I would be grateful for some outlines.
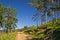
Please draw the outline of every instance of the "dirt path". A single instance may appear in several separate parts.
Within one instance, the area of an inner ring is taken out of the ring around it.
[[[21,32],[18,32],[16,38],[16,40],[29,40],[28,36]]]

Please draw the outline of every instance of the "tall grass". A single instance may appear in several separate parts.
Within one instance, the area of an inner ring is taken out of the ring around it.
[[[17,33],[12,32],[14,33],[0,33],[0,40],[15,40],[16,34]]]

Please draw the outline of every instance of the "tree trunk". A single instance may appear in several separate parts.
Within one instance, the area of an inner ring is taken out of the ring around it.
[[[46,24],[46,13],[44,8],[41,12],[41,24],[45,26],[44,24]]]

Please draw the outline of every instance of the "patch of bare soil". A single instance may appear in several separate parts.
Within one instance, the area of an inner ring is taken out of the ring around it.
[[[21,32],[17,32],[16,40],[29,40],[28,36]]]

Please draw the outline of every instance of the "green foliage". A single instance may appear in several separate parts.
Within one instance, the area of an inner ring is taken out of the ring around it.
[[[56,40],[60,40],[60,28],[57,28],[54,32],[54,39]]]
[[[0,27],[3,27],[3,19],[4,21],[3,15],[5,11],[4,12],[4,7],[0,2]]]
[[[2,28],[6,28],[6,31],[10,30],[10,32],[12,28],[13,29],[17,27],[17,24],[16,26],[17,21],[18,21],[16,17],[17,13],[15,9],[10,7],[5,7],[1,5],[3,4],[0,4],[0,25]]]
[[[52,10],[50,9],[48,9],[47,14],[47,16],[50,16],[48,17],[52,16]]]
[[[33,6],[38,10],[44,7],[43,2],[43,0],[34,0],[28,4],[32,5],[30,6]]]
[[[44,34],[40,34],[39,37],[41,38],[45,38],[47,36]]]
[[[46,22],[46,11],[48,14],[47,15],[51,16],[50,15],[50,11],[46,10],[51,8],[48,8],[48,4],[49,6],[52,0],[33,0],[29,3],[29,5],[34,6],[39,12],[40,10],[41,16],[40,14],[41,18],[41,24],[47,23]],[[34,19],[37,20],[37,19],[38,18]]]
[[[53,28],[52,25],[52,21],[50,21],[46,24],[45,24],[47,27],[47,29],[46,28],[45,29],[43,25],[36,27],[32,27],[34,26],[30,27],[26,28],[28,29],[23,30],[25,34],[29,35],[30,38],[34,40],[42,38],[47,38],[48,37],[45,31],[47,30],[48,33],[49,32],[48,29],[48,28],[52,28],[50,29],[54,28],[53,34],[54,32],[53,36],[55,40],[60,40],[60,21],[59,23],[60,19],[58,17],[57,22]],[[27,32],[30,30],[31,33]],[[40,32],[43,30],[44,30],[44,32]],[[50,31],[52,32],[51,29]],[[42,26],[43,26],[43,27],[42,28]],[[38,31],[38,29],[39,29],[39,30]],[[36,31],[35,32],[35,30],[36,30]],[[51,35],[51,34],[50,33],[50,35]]]

